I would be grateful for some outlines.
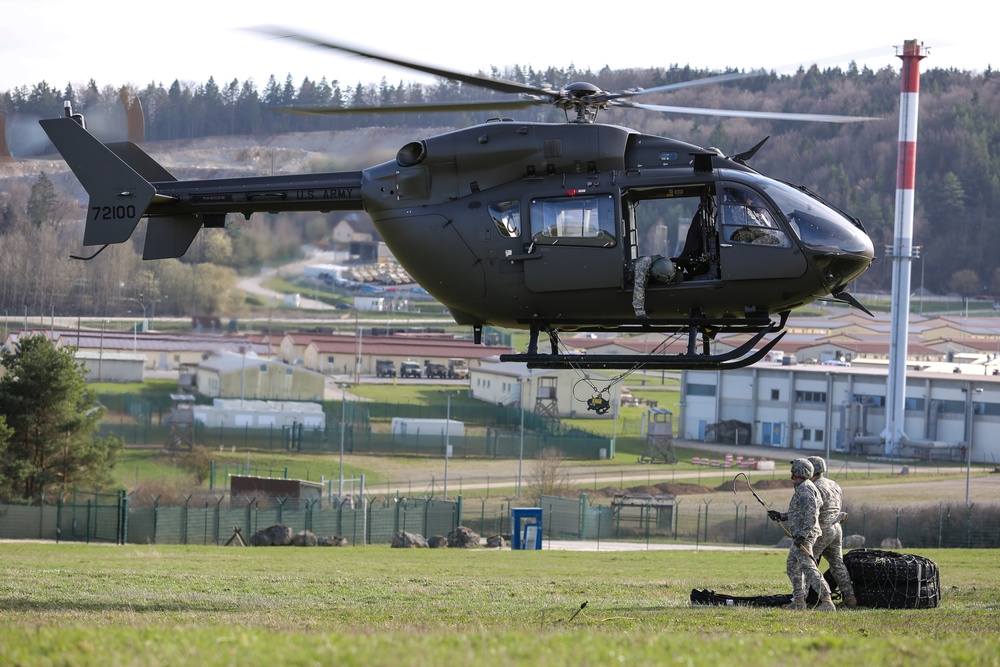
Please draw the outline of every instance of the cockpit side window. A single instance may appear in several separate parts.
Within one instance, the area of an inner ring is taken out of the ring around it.
[[[498,230],[503,237],[510,238],[519,238],[521,233],[520,208],[519,201],[515,200],[497,202],[489,204],[488,208],[491,216]]]
[[[541,245],[558,245],[613,247],[617,244],[614,198],[610,195],[588,195],[580,196],[534,199],[530,202],[530,214],[532,237],[532,242]]]
[[[736,186],[723,187],[722,206],[723,237],[729,242],[734,243],[790,247],[791,242],[762,197],[748,188]]]

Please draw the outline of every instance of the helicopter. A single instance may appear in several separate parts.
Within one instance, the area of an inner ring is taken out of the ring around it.
[[[359,171],[180,181],[133,142],[104,144],[87,131],[85,120],[65,102],[65,116],[39,122],[91,198],[82,244],[102,248],[129,240],[140,218],[148,218],[143,259],[152,260],[183,256],[200,229],[225,227],[227,214],[364,210],[399,263],[421,287],[447,307],[457,324],[470,327],[478,344],[485,325],[529,330],[527,350],[500,357],[536,368],[621,369],[725,369],[746,366],[762,359],[778,341],[791,310],[817,300],[832,298],[866,310],[845,288],[873,262],[874,246],[863,225],[807,189],[767,177],[747,165],[767,139],[737,155],[598,121],[601,112],[615,108],[831,122],[872,120],[860,117],[671,107],[638,102],[640,96],[756,75],[737,72],[656,88],[609,92],[584,81],[557,89],[455,72],[275,28],[260,31],[314,46],[373,59],[519,97],[512,100],[344,109],[288,109],[300,113],[519,109],[548,104],[565,111],[566,123],[518,121],[506,117],[404,144],[392,160]],[[567,332],[655,333],[687,339],[682,353],[587,355],[563,350],[560,335]],[[686,221],[683,247],[667,248],[665,220]],[[712,352],[712,342],[722,334],[745,334],[745,341],[726,352]],[[542,334],[548,338],[549,351],[539,350]]]

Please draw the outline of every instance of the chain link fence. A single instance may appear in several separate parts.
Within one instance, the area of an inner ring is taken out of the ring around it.
[[[179,505],[131,508],[128,494],[75,493],[36,505],[0,505],[0,539],[38,539],[62,541],[218,545],[227,543],[238,529],[244,539],[269,526],[282,523],[297,533],[306,529],[318,536],[345,536],[351,545],[388,543],[399,530],[428,536],[448,534],[462,524],[483,536],[510,535],[510,514],[513,507],[538,506],[543,510],[543,536],[554,539],[615,540],[778,547],[787,535],[781,524],[768,520],[760,506],[739,502],[686,502],[680,497],[669,503],[602,504],[584,494],[571,498],[544,495],[529,503],[519,500],[409,498],[398,496],[360,496],[355,505],[313,500],[304,502],[218,495],[209,500],[192,498]],[[936,548],[1000,548],[1000,503],[939,503],[900,505],[846,505],[848,516],[843,525],[844,539],[864,540],[859,546],[895,549]]]

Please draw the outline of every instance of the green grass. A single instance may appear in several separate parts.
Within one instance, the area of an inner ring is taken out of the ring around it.
[[[159,396],[166,396],[177,391],[177,381],[172,379],[150,379],[140,383],[92,383],[87,386],[97,395]]]
[[[404,381],[400,381],[394,384],[364,384],[352,385],[350,392],[358,396],[378,402],[395,403],[408,403],[426,406],[436,406],[447,407],[447,393],[451,392],[451,405],[454,407],[462,405],[481,407],[484,402],[468,397],[468,385],[433,385],[435,386],[409,384]]]
[[[767,609],[688,606],[690,589],[707,587],[738,596],[788,592],[784,551],[521,552],[476,550],[395,550],[384,546],[325,549],[15,544],[0,545],[0,664],[33,665],[382,665],[525,664],[562,665],[716,665],[835,664],[908,665],[996,664],[1000,649],[1000,574],[991,551],[942,550],[921,553],[939,563],[944,594],[941,607],[933,610],[859,610],[825,614]]]
[[[308,453],[274,453],[259,451],[246,452],[218,451],[209,450],[209,459],[216,461],[216,483],[221,484],[227,471],[231,474],[246,474],[248,457],[250,462],[250,473],[266,477],[284,477],[287,469],[288,478],[318,481],[322,475],[329,479],[339,475],[339,456],[329,453],[314,454]],[[138,485],[174,486],[178,491],[196,488],[193,474],[184,470],[181,465],[181,456],[165,455],[158,450],[146,449],[125,449],[120,452],[113,474],[116,481],[126,488],[132,488]],[[344,471],[345,478],[353,478],[363,473],[371,483],[377,483],[385,479],[375,469],[362,467],[345,462]],[[207,481],[200,486],[207,489]],[[377,466],[377,460],[372,460],[373,465]]]

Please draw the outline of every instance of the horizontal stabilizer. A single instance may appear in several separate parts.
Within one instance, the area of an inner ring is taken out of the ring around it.
[[[176,181],[177,179],[133,142],[115,142],[104,145],[126,163],[148,182]]]
[[[202,226],[203,220],[195,215],[178,215],[176,216],[155,216],[148,219],[143,255],[143,260],[151,260],[181,257],[185,254]]]
[[[83,243],[88,246],[123,242],[129,239],[138,221],[144,214],[155,193],[155,187],[117,155],[73,119],[64,117],[39,121],[41,126],[87,192],[90,197]],[[149,162],[153,159],[142,153]]]

